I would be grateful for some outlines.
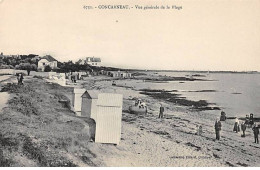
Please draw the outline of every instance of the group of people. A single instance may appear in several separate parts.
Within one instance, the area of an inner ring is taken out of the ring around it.
[[[137,99],[135,102],[135,106],[139,108],[140,109],[145,110],[145,114],[147,114],[147,108],[146,103],[141,100],[142,99]]]
[[[146,103],[141,101],[141,99],[137,99],[135,102],[135,106],[138,106],[140,108],[146,108]]]
[[[216,119],[215,123],[215,127],[216,139],[219,140],[220,140],[220,136],[221,126],[222,126],[220,120]],[[258,140],[259,132],[259,125],[258,127],[256,123],[255,122],[252,128],[254,136],[255,142],[255,143],[259,143],[259,138]],[[237,117],[235,120],[235,121],[233,129],[233,131],[237,133],[240,132],[240,123]],[[243,132],[241,136],[241,137],[245,137],[246,135],[245,136],[245,132],[247,128],[247,127],[245,123],[246,122],[242,122],[241,127],[242,132]]]
[[[68,72],[70,73],[66,73],[66,77],[73,83],[76,83],[78,79],[79,80],[82,78],[79,73]]]
[[[217,118],[215,122],[215,128],[216,140],[220,140],[220,133],[222,126],[221,121],[225,121],[226,120],[226,116],[225,112],[222,111],[220,120]],[[252,128],[254,135],[255,143],[259,143],[259,138],[258,140],[259,132],[259,126],[255,123]],[[237,133],[240,132],[240,126],[238,118],[237,119],[236,117],[234,126],[233,131]],[[241,137],[245,137],[246,136],[245,133],[247,127],[245,122],[242,122],[241,127],[242,133]],[[164,108],[162,105],[163,104],[160,104],[159,113],[159,118],[163,118]],[[197,130],[196,134],[199,135],[201,135],[203,133],[202,128],[203,127],[198,125],[196,126]]]

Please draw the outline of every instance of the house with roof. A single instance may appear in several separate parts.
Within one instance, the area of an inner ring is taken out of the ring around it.
[[[46,66],[50,66],[51,69],[59,68],[57,66],[58,61],[56,59],[49,55],[47,55],[43,57],[40,57],[40,60],[38,62],[38,70],[40,71],[44,71],[44,70]]]
[[[84,63],[92,66],[100,67],[101,65],[101,58],[95,57],[86,57],[86,60],[84,60]]]

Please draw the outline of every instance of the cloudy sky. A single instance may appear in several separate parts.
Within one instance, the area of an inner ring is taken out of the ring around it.
[[[50,54],[60,61],[77,60],[84,57],[93,56],[101,57],[105,65],[131,68],[187,70],[260,70],[260,0],[184,0],[180,1],[166,0],[111,0],[107,1],[95,0],[0,0],[0,51],[6,54],[28,54],[32,53],[41,55]],[[133,6],[138,5],[170,5],[182,6],[182,10],[137,10],[133,8],[129,10],[83,10],[84,5],[98,6],[103,4],[120,4]]]

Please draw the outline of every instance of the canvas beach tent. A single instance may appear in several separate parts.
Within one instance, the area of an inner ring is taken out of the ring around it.
[[[74,110],[77,116],[81,116],[81,112],[82,98],[83,93],[87,90],[85,89],[74,88],[73,99],[73,103],[72,101],[74,109]]]
[[[91,118],[95,120],[96,120],[97,109],[97,105],[98,95],[99,92],[95,90],[87,90],[87,92],[86,90],[82,96],[81,114],[82,117],[86,117]]]
[[[102,143],[108,143],[119,144],[121,137],[121,125],[122,115],[123,95],[121,94],[106,93],[102,93],[98,95],[97,107],[96,124],[95,142]]]

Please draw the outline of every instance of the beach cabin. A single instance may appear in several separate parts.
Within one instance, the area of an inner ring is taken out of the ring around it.
[[[82,95],[85,93],[86,89],[82,89],[74,88],[73,98],[73,102],[72,102],[74,109],[75,112],[77,116],[81,116],[81,111],[82,99]]]
[[[107,73],[107,75],[112,77],[127,78],[131,78],[132,76],[132,74],[128,72],[116,71],[111,71]]]
[[[95,142],[102,143],[108,143],[119,144],[121,137],[121,125],[122,115],[123,95],[121,94],[106,93],[102,93],[98,95],[97,108],[96,125]]]
[[[96,120],[97,108],[98,92],[99,91],[93,90],[87,90],[87,92],[86,90],[82,96],[81,114],[82,117],[88,117],[93,119]]]

